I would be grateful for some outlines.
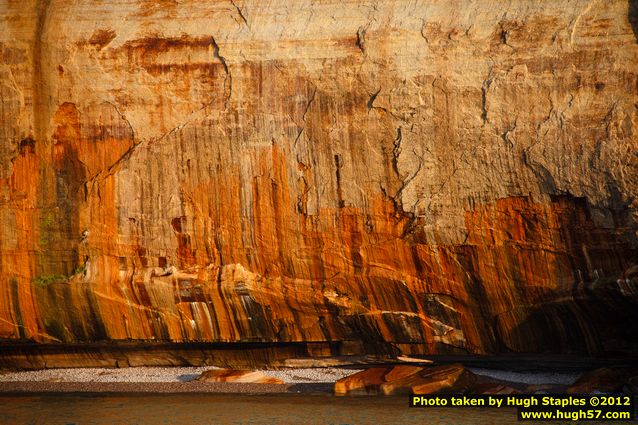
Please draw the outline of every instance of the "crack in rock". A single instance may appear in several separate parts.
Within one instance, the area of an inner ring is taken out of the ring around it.
[[[234,0],[230,0],[231,3],[238,13],[240,17],[246,26],[250,28],[250,26],[241,8],[236,4]]]
[[[423,39],[425,40],[426,44],[430,45],[430,41],[428,38],[425,34],[426,24],[425,19],[421,18],[421,21],[422,25],[420,30],[420,34]]]
[[[481,118],[483,126],[487,124],[488,120],[487,99],[487,93],[492,83],[492,78],[493,64],[489,69],[487,78],[484,81],[481,90]]]
[[[305,126],[306,116],[311,106],[315,99],[317,91],[317,88],[315,87],[310,98],[302,115],[302,122],[303,122],[302,126],[297,135],[293,143],[294,147],[296,148],[299,139],[305,130]]]
[[[365,41],[366,31],[367,27],[359,27],[356,34],[356,45],[361,51],[365,56],[366,53],[366,39]]]
[[[224,93],[226,94],[226,98],[224,101],[224,110],[228,110],[228,103],[232,95],[232,75],[227,64],[225,57],[220,54],[220,48],[214,37],[211,37],[213,52],[214,57],[220,61],[223,66],[226,76],[224,80]]]
[[[392,166],[394,171],[399,179],[400,181],[401,177],[398,169],[398,158],[401,152],[402,135],[402,131],[401,127],[397,127],[397,134],[395,139],[393,143],[392,157]]]
[[[377,97],[381,91],[383,89],[379,88],[376,92],[371,95],[367,103],[367,105],[368,111],[369,111],[374,108],[375,108],[374,103]]]

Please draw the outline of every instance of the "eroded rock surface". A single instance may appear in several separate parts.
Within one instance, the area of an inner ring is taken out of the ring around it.
[[[96,341],[329,342],[357,348],[344,354],[393,353],[600,352],[635,348],[638,318],[636,276],[629,268],[637,263],[638,107],[638,55],[636,5],[632,0],[476,1],[462,5],[428,0],[412,2],[196,1],[0,1],[0,338],[48,343],[88,343]]]

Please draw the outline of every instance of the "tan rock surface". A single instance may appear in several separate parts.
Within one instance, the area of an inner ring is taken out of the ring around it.
[[[401,377],[393,377],[388,373],[387,381],[381,385],[381,392],[386,395],[405,394],[423,394],[446,393],[463,393],[467,391],[477,382],[477,376],[461,365],[448,365],[444,366],[436,366],[429,368],[423,368],[416,373]]]
[[[197,381],[204,382],[216,382],[239,383],[266,384],[284,384],[283,380],[273,377],[267,376],[260,372],[256,371],[237,370],[229,369],[215,369],[203,372],[197,379]]]
[[[384,381],[384,376],[394,368],[392,367],[372,367],[357,373],[338,380],[335,382],[334,391],[336,395],[341,396],[346,395],[369,394],[379,394],[380,386]]]
[[[340,379],[335,383],[334,392],[338,395],[385,394],[383,395],[412,394],[457,393],[463,393],[475,388],[479,390],[483,386],[476,386],[479,378],[460,364],[428,367],[408,366],[403,365],[384,367],[373,367]],[[494,390],[493,385],[486,390]]]
[[[621,0],[493,1],[321,1],[124,1],[0,1],[0,338],[41,343],[110,341],[331,342],[330,354],[392,353],[597,352],[635,345],[638,319],[636,279],[630,268],[637,260],[638,43],[635,2]]]

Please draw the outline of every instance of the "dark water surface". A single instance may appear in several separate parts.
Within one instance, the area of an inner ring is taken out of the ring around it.
[[[499,424],[516,424],[516,409],[430,409],[408,408],[408,397],[337,397],[326,395],[306,395],[276,394],[262,395],[232,394],[116,395],[73,395],[0,396],[0,424],[84,425],[91,424],[126,425],[201,424],[299,424],[332,424],[336,425],[357,424],[424,424],[428,425]]]

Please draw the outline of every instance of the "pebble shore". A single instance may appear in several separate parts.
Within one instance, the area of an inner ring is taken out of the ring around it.
[[[31,371],[15,371],[0,373],[0,386],[5,382],[42,382],[115,383],[119,382],[126,383],[181,383],[193,381],[204,371],[214,369],[214,367],[207,366],[203,367],[141,367],[119,368],[84,368],[62,369],[50,369]],[[283,380],[286,384],[315,383],[333,383],[337,380],[355,373],[361,369],[339,368],[293,368],[295,369],[271,370],[264,370],[260,371],[265,375]]]
[[[317,368],[294,368],[279,370],[262,370],[262,374],[283,380],[285,384],[212,383],[195,381],[202,372],[216,368],[208,367],[148,367],[50,369],[31,371],[8,371],[0,372],[0,393],[29,393],[52,392],[63,393],[86,392],[131,393],[182,393],[186,392],[221,393],[331,393],[335,381],[357,372],[362,369],[325,367]],[[557,373],[537,372],[523,373],[492,369],[470,368],[476,374],[520,384],[549,384],[568,385],[577,380],[579,373]]]

